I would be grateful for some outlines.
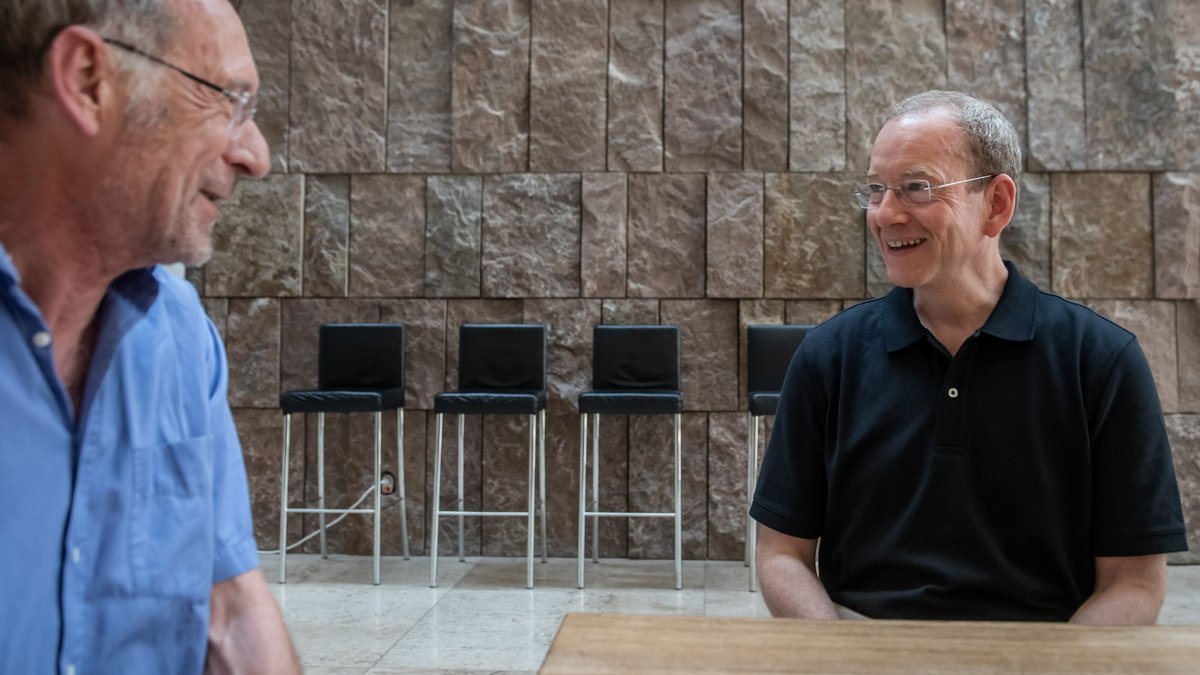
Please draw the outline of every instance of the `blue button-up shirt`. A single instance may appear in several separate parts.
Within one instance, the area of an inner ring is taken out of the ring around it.
[[[156,268],[129,272],[113,282],[100,308],[98,336],[78,416],[54,368],[52,337],[37,307],[19,286],[19,277],[5,250],[0,251],[0,673],[199,673],[204,667],[211,586],[257,567],[244,465],[226,396],[226,364],[221,342],[190,285]]]

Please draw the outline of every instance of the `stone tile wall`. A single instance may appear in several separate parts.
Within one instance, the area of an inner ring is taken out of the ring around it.
[[[243,184],[216,229],[213,261],[189,273],[228,344],[231,402],[246,452],[260,546],[276,546],[281,420],[276,405],[279,391],[314,385],[317,327],[325,321],[400,321],[409,327],[405,473],[414,552],[425,552],[436,431],[431,398],[456,382],[457,326],[464,321],[529,321],[549,325],[548,501],[551,554],[574,554],[579,435],[574,399],[590,382],[591,324],[676,322],[683,330],[686,556],[735,559],[742,554],[744,525],[744,328],[751,322],[817,322],[888,287],[880,258],[849,195],[886,106],[900,97],[931,87],[960,88],[990,98],[1013,119],[1029,151],[1018,215],[1002,239],[1005,253],[1043,287],[1084,302],[1137,333],[1155,372],[1191,527],[1193,551],[1174,560],[1200,562],[1200,59],[1200,17],[1191,0],[904,0],[241,0],[238,4],[260,68],[259,124],[272,146],[272,175]],[[614,418],[602,422],[603,507],[661,508],[670,494],[668,419]],[[524,493],[526,430],[519,419],[466,424],[466,504],[517,509]],[[327,422],[329,497],[336,504],[354,499],[369,485],[371,422],[334,415]],[[669,523],[609,520],[600,527],[603,556],[669,556]],[[523,555],[524,523],[467,519],[469,553]],[[315,419],[295,420],[290,500],[297,505],[315,495]],[[334,550],[369,553],[369,521],[355,516],[331,532]],[[455,420],[446,420],[443,487],[453,490]],[[385,552],[399,552],[397,500],[388,497]],[[385,419],[385,469],[395,472],[395,419]],[[455,544],[456,525],[442,522],[446,552]],[[293,535],[314,527],[314,518],[296,518]]]

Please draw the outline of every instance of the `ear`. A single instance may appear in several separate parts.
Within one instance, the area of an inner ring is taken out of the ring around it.
[[[1009,223],[1014,215],[1017,195],[1017,187],[1012,178],[1006,174],[1001,174],[996,176],[990,181],[985,194],[988,211],[983,234],[992,238],[998,237],[1000,233]]]
[[[75,25],[62,30],[52,42],[46,57],[46,69],[54,99],[67,118],[86,136],[95,136],[123,105],[116,97],[115,78],[117,70],[107,46],[99,35],[86,27]]]

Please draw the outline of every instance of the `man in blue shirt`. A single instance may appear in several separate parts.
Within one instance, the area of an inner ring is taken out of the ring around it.
[[[298,663],[277,607],[257,566],[244,466],[227,399],[224,348],[191,286],[156,267],[161,263],[202,264],[211,254],[210,231],[240,175],[260,177],[269,169],[266,143],[252,119],[257,74],[240,21],[227,0],[128,0],[124,2],[8,0],[0,8],[0,514],[0,673],[93,673],[299,672]]]
[[[1166,589],[1165,553],[1186,548],[1180,501],[1159,403],[1148,365],[1133,335],[1082,306],[1037,289],[1000,256],[998,238],[1013,216],[1021,167],[1020,142],[1010,123],[991,105],[954,91],[913,96],[894,107],[874,142],[866,182],[855,193],[896,288],[883,298],[859,304],[808,332],[790,367],[750,513],[760,524],[758,563],[764,598],[774,615],[814,618],[858,617],[939,619],[1062,620],[1096,624],[1155,622]]]

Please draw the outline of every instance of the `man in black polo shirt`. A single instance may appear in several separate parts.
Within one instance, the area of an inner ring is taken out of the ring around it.
[[[896,105],[874,141],[866,183],[855,192],[895,287],[886,297],[856,305],[808,333],[790,367],[750,514],[760,523],[758,564],[764,598],[774,615],[831,619],[856,613],[877,618],[1016,620],[1067,620],[1085,623],[1154,623],[1166,592],[1165,552],[1187,549],[1180,501],[1157,394],[1145,357],[1132,334],[1081,306],[1040,290],[1000,257],[998,238],[1013,216],[1022,159],[1019,140],[1010,123],[991,105],[956,92],[925,92]]]

